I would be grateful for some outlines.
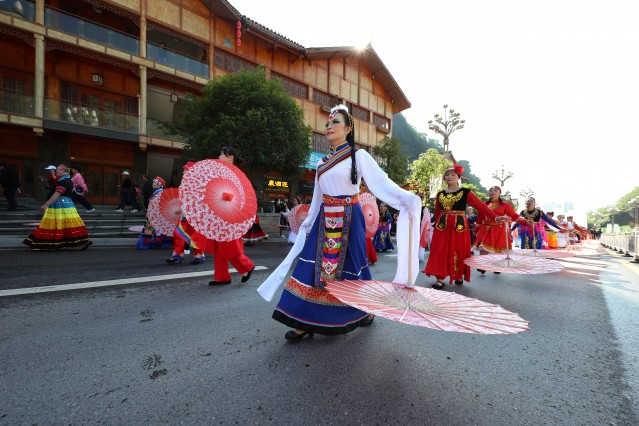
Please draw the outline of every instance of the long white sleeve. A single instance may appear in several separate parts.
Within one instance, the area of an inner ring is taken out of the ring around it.
[[[364,178],[367,186],[375,196],[399,211],[397,226],[397,248],[398,252],[397,263],[397,271],[393,282],[401,284],[413,285],[419,273],[419,262],[418,258],[421,202],[420,198],[411,192],[404,190],[394,183],[367,152],[360,149],[357,153],[357,162],[358,174]],[[412,220],[412,226],[409,225]]]

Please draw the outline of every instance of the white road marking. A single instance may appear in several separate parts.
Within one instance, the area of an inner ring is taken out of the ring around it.
[[[160,281],[206,276],[213,277],[214,270],[175,274],[151,276],[125,279],[120,279],[69,284],[16,289],[4,290],[0,290],[0,297],[33,294],[73,290],[82,289],[124,285],[147,282]],[[269,269],[264,266],[256,266],[255,271]],[[229,272],[237,272],[235,269],[231,268]]]

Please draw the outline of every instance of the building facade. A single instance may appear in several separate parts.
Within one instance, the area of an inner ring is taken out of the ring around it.
[[[222,75],[263,66],[269,77],[279,79],[304,113],[305,122],[313,128],[312,155],[300,182],[288,182],[275,170],[264,177],[268,198],[289,198],[292,192],[310,195],[317,161],[329,150],[323,129],[330,109],[340,98],[349,105],[356,122],[357,145],[368,151],[392,130],[391,116],[410,107],[409,102],[372,47],[357,49],[350,47],[306,48],[242,15],[229,2],[222,0],[110,0],[9,0],[0,3],[0,158],[18,169],[24,196],[43,197],[43,191],[37,184],[47,165],[61,163],[79,165],[89,187],[91,201],[96,204],[117,204],[119,200],[118,185],[121,171],[130,170],[135,182],[141,183],[141,175],[159,175],[176,186],[181,176],[183,141],[165,133],[161,123],[179,120],[184,94],[199,94],[208,81]]]

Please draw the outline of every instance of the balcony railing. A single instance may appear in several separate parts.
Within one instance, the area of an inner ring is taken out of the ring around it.
[[[170,50],[152,43],[147,43],[147,58],[162,64],[208,78],[209,74],[209,65],[194,58]]]
[[[94,127],[131,133],[139,133],[139,116],[134,114],[130,114],[108,109],[73,103],[51,98],[45,98],[45,106],[44,115],[46,119],[65,122]]]
[[[22,92],[5,89],[0,89],[0,111],[7,113],[32,116],[34,115],[34,100],[32,95],[29,95]]]
[[[174,140],[181,141],[187,140],[181,136],[172,134],[162,125],[166,122],[151,118],[147,118],[147,134],[150,136],[160,137],[164,139]]]
[[[115,48],[121,50],[138,55],[139,53],[139,40],[133,37],[113,29],[72,15],[55,9],[50,7],[46,7],[45,12],[45,25],[73,35]]]
[[[6,13],[10,15],[19,17],[23,19],[31,21],[35,21],[35,6],[34,2],[23,0],[18,1],[4,1],[0,2],[0,13]]]

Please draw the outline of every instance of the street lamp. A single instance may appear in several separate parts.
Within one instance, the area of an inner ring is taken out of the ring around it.
[[[435,122],[434,124],[432,119],[428,121],[429,129],[434,131],[442,135],[444,139],[443,142],[444,152],[449,152],[449,136],[457,130],[464,128],[465,120],[460,120],[460,113],[456,112],[452,109],[448,110],[448,106],[447,104],[442,107],[444,107],[444,113],[443,117],[438,114],[434,114]]]
[[[500,183],[500,187],[503,189],[505,182],[513,176],[513,173],[505,169],[504,165],[501,165],[501,171],[497,170],[493,173],[492,177],[499,181]],[[500,172],[500,174],[497,173]]]
[[[534,191],[528,187],[520,191],[520,195],[526,200],[534,196]]]

